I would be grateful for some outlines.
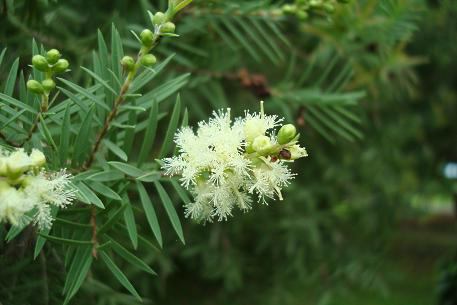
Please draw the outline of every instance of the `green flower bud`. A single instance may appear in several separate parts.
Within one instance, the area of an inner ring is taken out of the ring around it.
[[[272,145],[269,137],[264,135],[263,135],[255,138],[252,144],[252,148],[257,152],[261,154],[267,153],[270,148],[271,150]]]
[[[61,55],[59,51],[55,49],[52,49],[47,52],[46,58],[49,64],[53,65],[54,64],[60,59]]]
[[[55,73],[60,73],[64,72],[68,69],[69,65],[69,62],[65,59],[59,59],[56,63],[52,68]]]
[[[147,47],[151,47],[153,42],[154,36],[154,35],[152,31],[148,29],[145,29],[141,32],[140,37],[141,41],[143,45]]]
[[[135,62],[133,58],[129,56],[124,56],[121,60],[121,64],[123,68],[127,71],[131,71],[133,70],[135,66]]]
[[[298,11],[296,15],[300,20],[306,20],[309,16],[307,12],[305,11]]]
[[[36,69],[40,71],[45,72],[49,70],[49,66],[48,62],[44,56],[40,55],[36,55],[32,57],[32,64]]]
[[[157,12],[153,17],[152,20],[151,20],[154,25],[160,25],[167,21],[165,20],[167,19],[165,14],[161,12]]]
[[[324,5],[323,3],[323,8],[326,12],[330,14],[334,13],[335,9],[335,8],[332,4],[326,3]]]
[[[147,67],[153,66],[157,61],[156,57],[152,54],[145,54],[141,59],[141,64]]]
[[[282,6],[282,11],[285,13],[289,14],[293,14],[296,10],[297,9],[295,5],[286,4]]]
[[[171,22],[168,22],[164,23],[161,27],[161,32],[164,33],[174,33],[175,31],[175,24]]]
[[[283,126],[282,126],[278,133],[278,143],[282,145],[283,145],[289,142],[295,138],[296,134],[296,127],[292,124],[287,124]]]
[[[46,79],[42,81],[42,86],[46,92],[49,92],[55,88],[56,86],[55,82],[51,79]]]
[[[27,88],[32,92],[38,94],[42,94],[44,93],[44,89],[43,87],[38,81],[34,80],[29,80],[27,83]]]

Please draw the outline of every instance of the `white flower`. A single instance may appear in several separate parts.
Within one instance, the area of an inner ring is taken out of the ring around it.
[[[41,169],[47,160],[41,151],[34,149],[29,156],[23,149],[19,149],[11,153],[0,151],[0,169],[4,164],[6,171],[0,171],[0,221],[7,221],[15,225],[19,225],[25,218],[26,213],[35,213],[33,221],[37,224],[40,229],[48,228],[52,225],[53,219],[51,213],[51,205],[62,209],[72,203],[75,198],[75,190],[70,187],[71,176],[63,170],[56,173],[48,172]]]
[[[33,203],[24,193],[24,192],[8,185],[5,181],[0,181],[0,222],[7,221],[14,225],[21,225],[24,214],[33,209]]]
[[[301,157],[306,155],[306,150],[297,144],[296,137],[289,143],[279,144],[274,130],[282,120],[275,115],[265,115],[261,103],[261,113],[253,113],[245,112],[245,118],[236,118],[233,122],[230,117],[230,110],[215,112],[208,122],[199,122],[196,132],[189,127],[185,127],[177,132],[174,139],[180,155],[164,159],[163,169],[167,175],[181,175],[181,184],[193,194],[194,202],[185,205],[185,215],[199,221],[225,220],[232,215],[235,206],[244,211],[251,209],[253,193],[257,196],[259,201],[266,202],[266,198],[278,198],[282,200],[281,190],[290,183],[294,176],[287,166],[284,157],[290,162],[294,161],[290,156]]]

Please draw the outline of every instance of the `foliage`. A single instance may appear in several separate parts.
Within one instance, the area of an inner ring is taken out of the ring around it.
[[[2,145],[44,151],[50,171],[66,167],[74,176],[78,204],[57,212],[52,229],[38,232],[31,226],[16,227],[2,226],[0,301],[9,304],[76,304],[89,301],[98,304],[124,304],[159,303],[180,289],[191,295],[194,288],[208,290],[209,297],[225,299],[256,281],[256,288],[273,287],[264,297],[273,304],[287,303],[287,284],[291,278],[325,285],[316,298],[324,304],[348,286],[387,290],[376,270],[378,257],[398,215],[403,215],[413,195],[436,176],[444,154],[452,159],[456,152],[446,139],[454,129],[448,114],[454,112],[452,81],[433,79],[436,70],[453,76],[452,55],[443,57],[439,49],[453,34],[451,0],[428,9],[422,0],[358,0],[345,4],[334,1],[318,1],[322,6],[307,7],[309,1],[217,1],[195,0],[177,15],[167,12],[170,4],[184,5],[191,1],[64,1],[3,1],[0,35],[1,125]],[[266,112],[278,114],[297,126],[311,155],[307,163],[294,163],[291,168],[300,174],[285,195],[285,202],[262,206],[251,213],[234,212],[236,219],[202,226],[184,218],[183,204],[192,200],[176,178],[162,176],[160,159],[175,154],[173,135],[181,127],[206,118],[213,109],[229,108],[238,117],[245,109],[257,109],[259,100],[264,100]],[[33,55],[48,58],[47,49],[57,48],[70,63],[70,72],[55,76],[28,66]],[[157,32],[153,12],[162,11],[177,24],[175,31]],[[57,87],[33,92],[26,88],[31,79],[42,85],[47,78],[55,81]],[[432,18],[434,24],[442,21],[443,38],[434,36],[435,28],[424,21]],[[433,50],[428,60],[439,65],[416,66],[427,62],[425,48]],[[432,126],[422,126],[422,115],[432,116]],[[429,35],[422,41],[414,36],[419,29]],[[437,95],[445,102],[429,103]],[[416,142],[426,138],[426,145],[419,147]],[[436,37],[436,49],[427,41]],[[426,171],[424,182],[418,177]]]

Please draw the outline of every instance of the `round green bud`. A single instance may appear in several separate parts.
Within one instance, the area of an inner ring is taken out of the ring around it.
[[[56,63],[52,68],[54,72],[59,73],[65,72],[68,68],[69,66],[69,62],[65,59],[59,59]]]
[[[309,16],[307,12],[305,11],[298,11],[296,14],[297,18],[299,18],[301,20],[306,20],[308,17]]]
[[[42,86],[46,92],[49,92],[55,88],[56,86],[55,82],[51,79],[46,79],[42,81]]]
[[[56,49],[52,49],[47,52],[46,58],[49,64],[53,65],[54,64],[59,60],[61,56],[60,52]]]
[[[145,29],[141,32],[140,37],[141,41],[143,45],[147,47],[151,47],[153,42],[154,36],[154,35],[152,31],[148,29]]]
[[[154,65],[157,61],[156,57],[152,54],[145,54],[141,59],[141,64],[147,67],[150,67]]]
[[[36,55],[32,57],[32,64],[36,69],[40,71],[45,72],[49,70],[49,66],[48,62],[44,56],[40,55]]]
[[[44,89],[43,87],[38,81],[34,80],[29,80],[27,83],[27,88],[32,92],[38,94],[42,94],[44,93]]]
[[[286,124],[281,127],[278,133],[277,139],[279,144],[283,145],[287,143],[288,143],[295,138],[297,131],[296,132],[296,127],[292,124]]]
[[[165,20],[167,19],[165,14],[161,12],[157,12],[153,17],[152,20],[151,20],[154,25],[160,25],[167,21]]]
[[[295,12],[296,10],[296,6],[294,5],[286,4],[282,6],[282,10],[284,13],[291,14]]]
[[[175,24],[171,22],[168,22],[164,23],[161,27],[161,32],[164,33],[174,33],[175,31]]]
[[[324,5],[323,3],[323,8],[326,12],[330,14],[334,13],[335,9],[335,8],[332,4],[326,3]]]
[[[121,62],[120,62],[123,68],[127,71],[131,71],[133,70],[135,66],[135,62],[133,58],[129,56],[124,56],[121,60]]]
[[[257,152],[262,154],[268,152],[268,151],[272,146],[270,139],[268,136],[263,135],[255,138],[252,144],[252,148]]]

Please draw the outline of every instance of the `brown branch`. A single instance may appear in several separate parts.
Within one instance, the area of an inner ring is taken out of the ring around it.
[[[96,209],[97,208],[93,207],[91,209],[91,214],[90,223],[92,227],[92,236],[91,240],[93,245],[92,248],[92,256],[95,258],[97,258],[97,247],[98,243],[97,236],[97,232],[96,213]]]

